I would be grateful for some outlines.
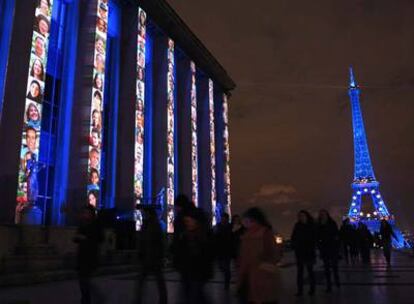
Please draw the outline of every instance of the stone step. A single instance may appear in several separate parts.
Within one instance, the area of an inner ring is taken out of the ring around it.
[[[77,278],[77,272],[74,270],[55,270],[51,271],[43,271],[20,273],[13,273],[0,275],[0,287],[5,287],[25,285],[30,285],[40,283],[55,281],[60,281],[73,279]],[[127,265],[107,266],[101,267],[97,270],[96,274],[97,276],[104,275],[120,274],[125,273],[137,272],[138,268],[136,265],[128,264]]]

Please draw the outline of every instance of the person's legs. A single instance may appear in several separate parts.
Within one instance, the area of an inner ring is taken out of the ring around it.
[[[222,269],[224,274],[225,285],[224,286],[227,291],[230,287],[231,273],[231,261],[230,257],[228,258],[224,258],[223,261]]]
[[[335,285],[339,288],[340,287],[340,283],[338,269],[338,260],[337,258],[333,258],[331,261],[331,266],[333,273]]]
[[[331,281],[331,277],[330,272],[331,272],[330,267],[331,269],[330,261],[329,257],[324,257],[323,260],[324,271],[325,275],[326,283],[326,291],[329,292],[331,291],[331,285],[332,285]]]
[[[297,260],[296,264],[297,266],[297,295],[302,295],[303,291],[303,279],[304,265],[303,261]]]
[[[384,243],[383,248],[383,252],[388,266],[389,264],[390,266],[391,254],[391,244],[389,243]]]
[[[155,273],[155,275],[158,288],[159,296],[159,303],[162,304],[167,304],[168,300],[166,299],[168,298],[167,289],[163,273],[162,274],[162,270],[160,270]]]
[[[310,287],[309,294],[312,295],[314,294],[315,290],[315,286],[316,282],[315,281],[315,277],[313,267],[313,262],[308,262],[307,265],[306,264],[308,274]]]
[[[136,303],[138,304],[142,302],[143,295],[145,283],[146,283],[146,279],[148,275],[147,271],[144,269],[142,269],[140,275],[139,273],[138,278],[136,284],[136,296],[135,294],[136,299]]]
[[[80,274],[79,277],[79,284],[81,295],[81,304],[90,304],[91,302],[91,285],[90,276],[84,274]]]

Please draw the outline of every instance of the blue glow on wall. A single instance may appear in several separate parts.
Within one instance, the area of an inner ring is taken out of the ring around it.
[[[1,121],[4,93],[5,77],[7,69],[8,57],[12,29],[13,27],[14,5],[14,0],[2,0],[0,3],[0,119]]]

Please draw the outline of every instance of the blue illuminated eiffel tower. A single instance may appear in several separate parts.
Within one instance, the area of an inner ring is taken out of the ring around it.
[[[353,193],[351,203],[348,214],[348,216],[352,222],[356,222],[363,221],[372,232],[379,230],[380,219],[386,218],[393,226],[399,240],[398,242],[394,242],[394,246],[401,247],[403,240],[401,233],[394,225],[394,217],[390,213],[380,192],[379,183],[375,177],[371,161],[366,134],[359,100],[360,90],[355,80],[352,69],[350,67],[350,80],[348,92],[350,97],[352,111],[354,150],[354,178],[352,184]],[[366,196],[370,197],[374,207],[372,213],[364,214],[361,209],[362,200]]]

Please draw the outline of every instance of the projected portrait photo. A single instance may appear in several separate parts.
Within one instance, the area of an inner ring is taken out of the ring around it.
[[[91,207],[97,208],[98,206],[99,195],[99,191],[97,190],[90,190],[88,193],[88,205],[93,206]]]
[[[37,35],[33,41],[33,46],[32,50],[34,54],[38,57],[43,59],[45,55],[45,41],[43,37],[39,35]]]
[[[37,104],[29,101],[27,104],[26,110],[25,121],[26,126],[29,127],[33,128],[37,131],[40,130],[40,126],[41,118],[40,110]]]
[[[96,54],[95,59],[94,65],[96,70],[100,73],[104,73],[105,67],[105,59],[104,55],[100,54]]]
[[[49,34],[50,28],[50,22],[46,16],[42,14],[40,14],[36,17],[36,21],[34,30],[40,34],[44,37],[45,37]]]
[[[106,4],[104,3],[100,3],[98,9],[98,16],[102,18],[103,20],[107,20],[108,16],[108,8]]]
[[[22,159],[26,156],[27,152],[31,152],[33,154],[38,155],[38,134],[35,128],[28,126],[25,130],[25,131],[23,135],[23,148],[21,151],[21,159]]]
[[[31,80],[29,84],[28,91],[26,98],[30,99],[38,103],[41,103],[43,99],[42,92],[42,87],[39,81],[37,80]]]
[[[99,36],[97,36],[95,43],[95,47],[96,51],[100,54],[104,54],[105,52],[105,48],[106,46],[103,38]]]
[[[96,73],[98,74],[95,74],[94,79],[93,85],[95,89],[102,91],[103,89],[103,76],[104,75]]]
[[[145,78],[144,73],[144,69],[141,67],[138,68],[137,76],[138,80],[143,81],[144,81],[144,76]]]
[[[100,155],[99,150],[95,148],[91,148],[91,149],[89,153],[89,162],[90,168],[94,169],[99,170],[100,160]]]
[[[35,58],[32,63],[30,71],[30,76],[38,80],[43,81],[45,77],[43,64],[41,60],[37,58]]]
[[[89,144],[93,147],[99,149],[101,145],[101,141],[100,130],[93,128],[95,129],[92,129],[89,140]]]
[[[36,11],[36,15],[42,14],[46,16],[50,15],[50,0],[38,0],[38,5]]]
[[[103,34],[105,34],[107,31],[107,24],[104,20],[104,19],[98,17],[97,19],[96,26],[97,30]]]
[[[90,169],[89,176],[88,191],[93,190],[99,190],[99,174],[98,170],[94,169]]]
[[[102,107],[102,93],[100,91],[96,90],[95,90],[93,94],[92,106],[93,112],[96,109],[101,109]]]
[[[101,130],[102,127],[101,122],[101,112],[99,110],[95,109],[92,113],[92,120],[91,124],[92,128],[99,130]]]

